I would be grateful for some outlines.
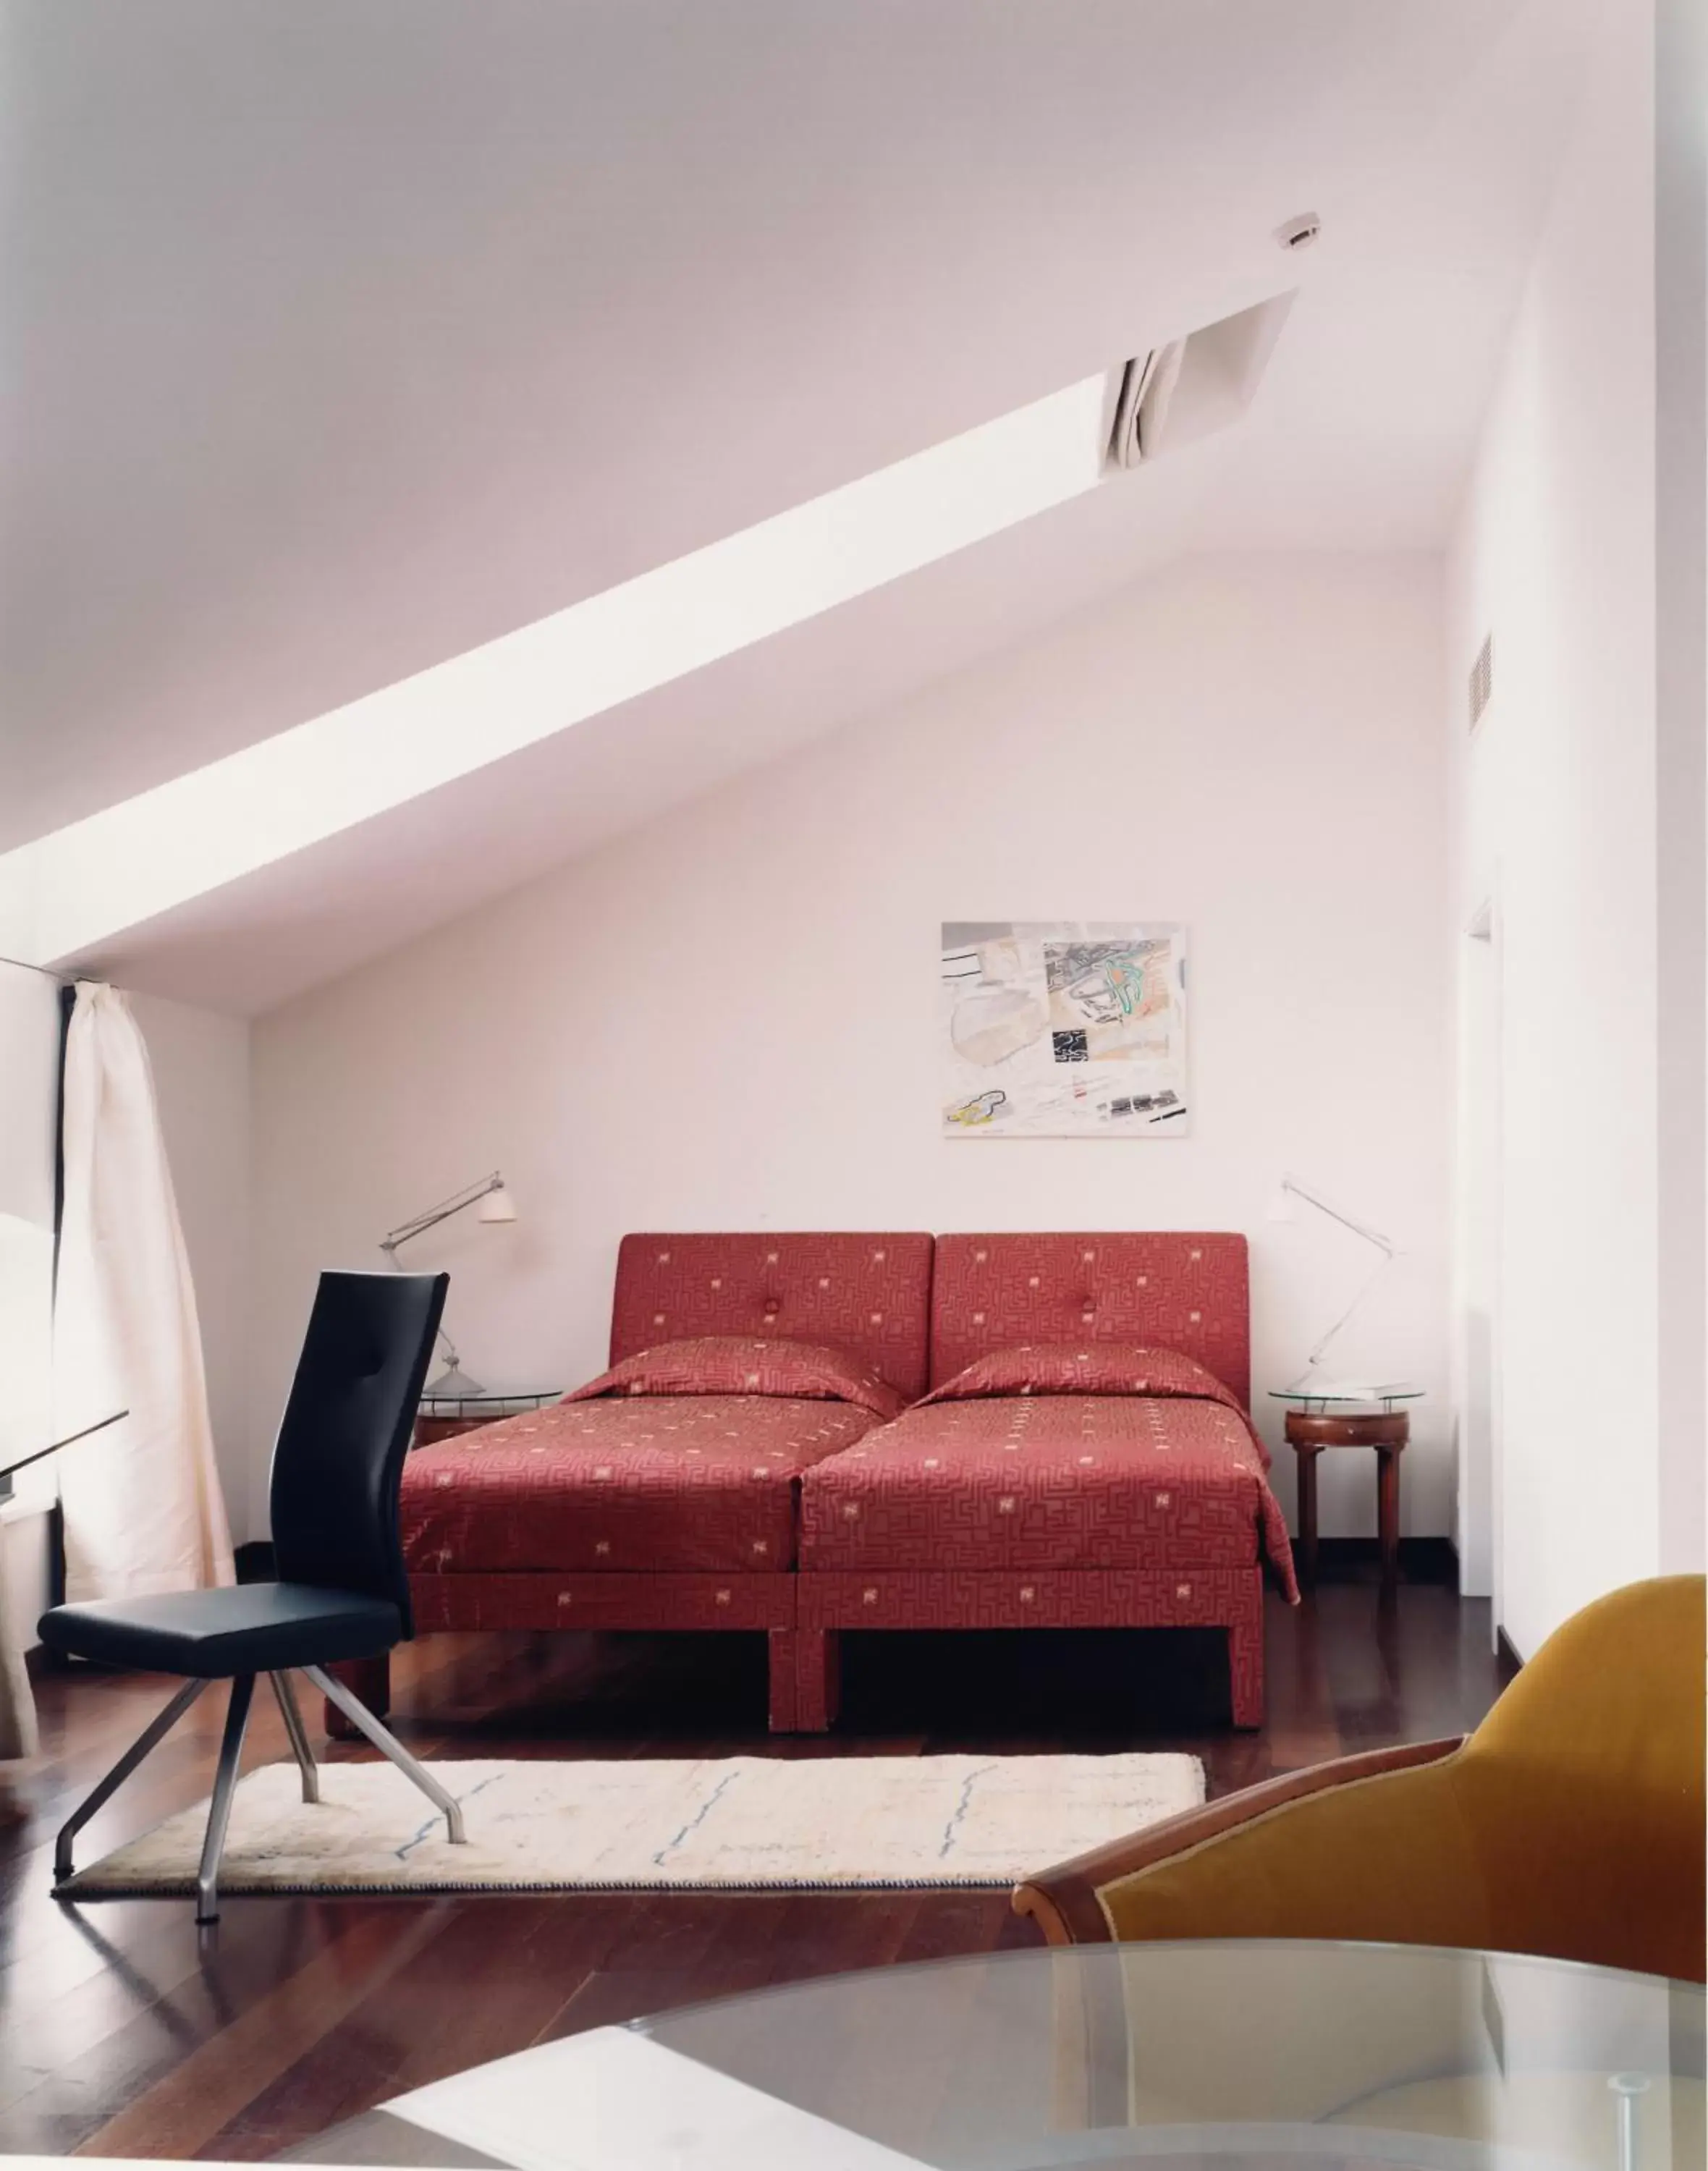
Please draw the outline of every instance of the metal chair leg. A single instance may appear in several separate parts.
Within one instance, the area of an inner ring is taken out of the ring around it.
[[[143,1761],[210,1684],[206,1679],[190,1679],[78,1808],[58,1832],[55,1847],[54,1878],[56,1889],[68,1880],[73,1873],[73,1845],[75,1836]]]
[[[218,1770],[196,1881],[197,1901],[196,1918],[197,1924],[207,1924],[218,1920],[218,1881],[234,1793],[235,1788],[255,1681],[253,1674],[233,1678]]]
[[[301,1774],[303,1801],[306,1804],[318,1804],[320,1798],[317,1766],[287,1671],[274,1671],[268,1675]]]
[[[432,1802],[446,1818],[451,1843],[465,1843],[465,1834],[461,1809],[435,1777],[423,1767],[342,1683],[336,1680],[319,1666],[308,1665],[300,1669],[309,1681],[349,1718],[350,1721]]]

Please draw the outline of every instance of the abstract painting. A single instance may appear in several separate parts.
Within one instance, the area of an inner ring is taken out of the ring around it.
[[[1185,930],[1179,923],[943,923],[942,935],[943,1131],[953,1137],[1179,1137],[1188,1131]]]

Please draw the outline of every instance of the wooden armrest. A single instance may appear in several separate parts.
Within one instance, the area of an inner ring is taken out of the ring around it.
[[[1304,1797],[1350,1782],[1429,1764],[1452,1754],[1462,1745],[1463,1737],[1453,1737],[1363,1752],[1285,1774],[1168,1819],[1049,1869],[1016,1888],[1011,1901],[1015,1913],[1035,1918],[1050,1944],[1111,1942],[1110,1929],[1098,1895],[1109,1884],[1191,1850]]]

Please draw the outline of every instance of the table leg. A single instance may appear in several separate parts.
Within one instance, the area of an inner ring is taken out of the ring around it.
[[[1398,1584],[1399,1523],[1399,1451],[1395,1448],[1378,1448],[1378,1525],[1382,1581],[1384,1589],[1394,1589]]]
[[[1318,1450],[1302,1447],[1297,1450],[1297,1475],[1299,1532],[1298,1565],[1300,1579],[1308,1585],[1315,1585],[1318,1563],[1318,1509],[1317,1478]]]

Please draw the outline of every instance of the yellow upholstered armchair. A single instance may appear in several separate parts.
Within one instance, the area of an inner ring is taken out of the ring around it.
[[[1632,1584],[1585,1608],[1545,1643],[1471,1736],[1356,1755],[1227,1797],[1046,1872],[1017,1889],[1016,1910],[1036,1918],[1051,1943],[1211,1938],[1302,1938],[1393,1942],[1526,1953],[1701,1981],[1705,1972],[1705,1585],[1701,1577],[1677,1577]]]

